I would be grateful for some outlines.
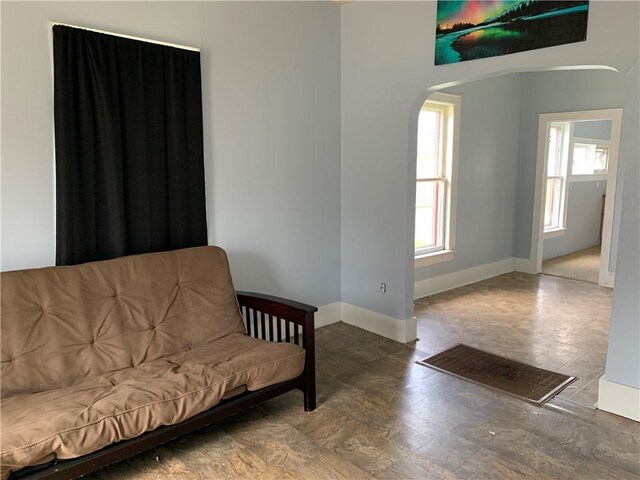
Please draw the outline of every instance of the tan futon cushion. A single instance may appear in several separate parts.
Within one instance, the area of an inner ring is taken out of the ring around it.
[[[234,395],[244,385],[251,390],[293,378],[302,372],[304,364],[303,350],[295,345],[270,343],[247,337],[238,307],[225,252],[217,247],[199,247],[175,251],[133,256],[73,266],[3,272],[1,276],[0,361],[1,383],[1,437],[0,472],[6,477],[8,470],[35,464],[54,452],[61,458],[78,457],[120,440],[134,437],[163,425],[176,423],[217,404],[224,395]]]
[[[230,334],[246,332],[240,316],[225,252],[219,247],[198,247],[174,251],[132,256],[74,266],[3,272],[1,279],[1,352],[2,396],[65,387],[114,370],[133,367],[186,349],[211,342]]]
[[[296,345],[285,343],[276,344],[252,338],[242,334],[234,334],[206,345],[102,376],[61,389],[33,394],[16,395],[2,400],[2,472],[5,477],[9,470],[39,463],[53,452],[59,459],[72,458],[92,452],[118,441],[134,437],[163,425],[174,424],[216,405],[225,393],[244,386],[251,391],[296,377],[302,373],[304,366],[304,350]]]

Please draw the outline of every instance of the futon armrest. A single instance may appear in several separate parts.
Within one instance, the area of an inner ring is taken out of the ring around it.
[[[315,352],[314,313],[318,311],[317,307],[273,296],[256,293],[238,291],[237,295],[238,303],[247,331],[247,335],[269,341],[293,343],[300,345],[305,349],[305,361],[304,372],[302,373],[305,411],[313,411],[316,407],[315,360]]]
[[[313,342],[314,314],[318,310],[316,307],[294,301],[263,294],[248,292],[236,292],[240,310],[247,330],[247,334],[254,337],[277,342],[291,342],[299,344],[301,336],[303,346],[307,349],[309,341]]]
[[[317,307],[298,302],[280,297],[251,292],[237,291],[238,301],[240,305],[244,305],[248,302],[255,303],[260,303],[267,305],[270,303],[280,304],[307,313],[313,313],[318,311]]]

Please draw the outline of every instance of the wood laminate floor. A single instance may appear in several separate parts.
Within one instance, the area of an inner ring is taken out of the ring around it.
[[[577,377],[576,381],[559,395],[589,408],[596,408],[598,380],[605,370],[612,294],[612,290],[589,283],[542,275],[530,275],[514,272],[415,301],[415,312],[418,322],[418,334],[417,349],[432,355],[460,343],[542,368]]]
[[[510,274],[416,302],[421,338],[415,349],[339,322],[317,330],[318,409],[312,413],[303,412],[301,392],[291,392],[202,431],[183,438],[93,475],[93,479],[347,479],[640,479],[640,424],[583,406],[565,398],[556,398],[541,408],[413,363],[458,341],[490,349],[500,354],[521,354],[521,358],[543,366],[563,369],[573,362],[577,375],[592,371],[592,363],[600,363],[606,340],[610,291],[590,291],[591,303],[583,305],[583,315],[577,313],[586,284],[547,277]]]
[[[598,284],[601,253],[601,248],[599,244],[573,253],[549,259],[542,263],[542,274],[577,280]]]

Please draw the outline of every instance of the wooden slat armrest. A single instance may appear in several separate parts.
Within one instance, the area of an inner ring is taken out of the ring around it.
[[[236,293],[240,304],[243,305],[250,299],[254,299],[266,302],[280,304],[307,313],[313,313],[318,311],[317,307],[302,303],[280,297],[245,291],[237,291]]]
[[[317,307],[273,296],[250,292],[236,291],[238,302],[246,327],[248,335],[270,341],[300,343],[305,350],[305,365],[303,374],[304,384],[301,388],[304,393],[305,411],[313,411],[316,407],[315,362],[315,352],[314,313],[318,311]]]

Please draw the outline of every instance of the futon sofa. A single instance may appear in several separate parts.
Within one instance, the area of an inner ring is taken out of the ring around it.
[[[219,247],[198,247],[167,252],[144,254],[78,265],[3,272],[1,279],[1,478],[76,478],[210,424],[291,389],[303,390],[305,411],[315,409],[315,375],[313,315],[317,308],[296,302],[234,290],[225,252]]]

